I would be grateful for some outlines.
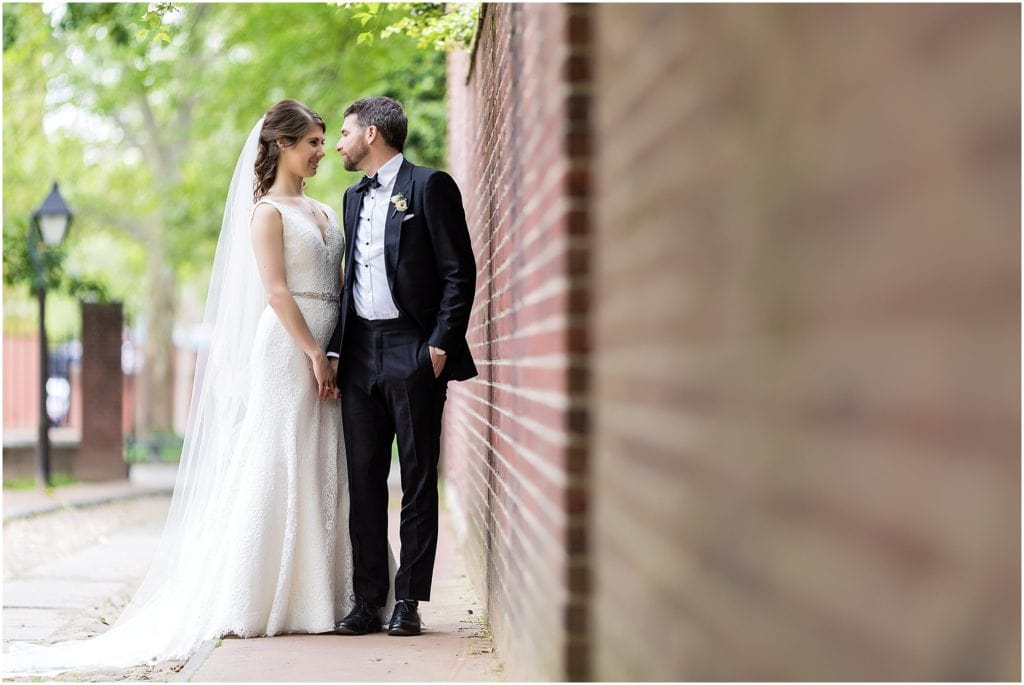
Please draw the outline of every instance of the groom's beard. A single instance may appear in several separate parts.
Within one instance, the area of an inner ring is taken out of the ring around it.
[[[353,151],[352,155],[343,155],[343,164],[346,171],[353,172],[359,170],[359,166],[369,152],[369,146],[364,144],[362,147]]]

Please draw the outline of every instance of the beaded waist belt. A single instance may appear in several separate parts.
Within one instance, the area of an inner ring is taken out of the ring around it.
[[[327,293],[317,292],[299,291],[301,292],[292,291],[291,293],[294,297],[316,299],[328,302],[332,302],[336,303],[340,302],[340,296]]]

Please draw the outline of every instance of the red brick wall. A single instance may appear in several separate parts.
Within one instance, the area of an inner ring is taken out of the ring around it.
[[[481,273],[470,335],[482,378],[453,387],[445,421],[446,492],[488,598],[491,623],[510,678],[630,680],[1016,680],[1020,673],[1020,14],[1018,6],[734,5],[512,5],[486,6],[476,51],[450,59],[450,163],[466,198]]]
[[[3,344],[3,427],[5,431],[15,430],[30,431],[38,428],[40,399],[39,339],[38,334],[29,336],[4,335]]]
[[[3,335],[3,428],[7,438],[13,435],[20,438],[26,435],[34,436],[38,433],[39,396],[40,386],[38,334],[26,335]],[[70,411],[66,426],[77,434],[81,427],[81,407],[80,370],[75,364],[70,368],[71,398]]]
[[[479,584],[486,589],[492,629],[511,678],[559,679],[583,676],[586,663],[585,458],[587,232],[587,57],[581,49],[586,40],[588,8],[580,5],[485,5],[474,65],[466,55],[453,55],[449,72],[449,167],[463,191],[479,269],[478,288],[468,337],[481,374],[474,382],[451,385],[445,423],[444,449],[449,503],[459,514],[470,553],[476,558]]]
[[[83,396],[81,442],[73,467],[73,475],[80,480],[105,480],[128,477],[128,467],[123,458],[124,437],[122,424],[123,378],[121,359],[123,316],[121,303],[101,304],[82,303],[82,354],[81,387]]]
[[[1020,10],[1018,6],[740,5],[602,5],[595,7],[593,346],[594,678],[605,680],[1018,680],[1020,676]]]

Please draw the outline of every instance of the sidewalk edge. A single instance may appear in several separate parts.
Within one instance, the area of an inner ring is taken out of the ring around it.
[[[152,496],[167,496],[172,494],[173,487],[158,488],[106,496],[93,499],[58,503],[3,515],[3,525],[13,521],[26,519],[62,510],[86,508],[121,501],[125,501]]]
[[[188,682],[206,661],[217,645],[218,640],[214,639],[210,639],[203,642],[193,655],[189,658],[185,665],[174,680],[174,682]]]

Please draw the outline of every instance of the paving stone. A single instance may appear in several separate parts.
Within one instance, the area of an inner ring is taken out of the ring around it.
[[[31,575],[35,578],[107,580],[118,581],[130,580],[143,576],[148,569],[157,546],[158,540],[151,527],[136,529],[109,537],[103,542],[66,557],[35,567]]]
[[[124,584],[120,582],[77,580],[30,579],[10,581],[4,584],[4,612],[11,608],[66,608],[87,609],[119,591]]]
[[[60,609],[51,609],[5,608],[3,612],[3,636],[5,641],[38,641],[47,639],[65,619]]]

